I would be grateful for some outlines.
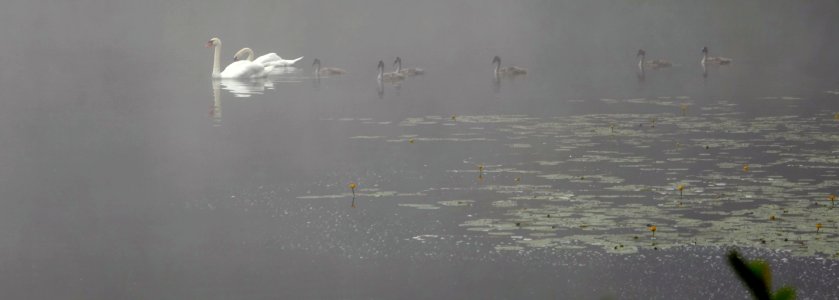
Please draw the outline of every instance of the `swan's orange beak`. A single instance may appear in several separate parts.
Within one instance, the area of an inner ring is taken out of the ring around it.
[[[205,46],[207,48],[212,48],[213,46],[213,45],[212,41],[208,41]]]

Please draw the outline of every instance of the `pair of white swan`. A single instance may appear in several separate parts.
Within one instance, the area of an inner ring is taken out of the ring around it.
[[[220,39],[214,37],[208,41],[206,46],[214,48],[214,56],[212,73],[212,77],[217,78],[237,78],[241,79],[266,77],[270,73],[280,67],[289,67],[304,57],[302,57],[292,60],[285,60],[274,53],[270,53],[253,60],[253,51],[248,48],[244,48],[234,55],[234,62],[230,64],[222,71],[220,71],[220,61],[221,43]]]
[[[265,67],[266,71],[270,73],[275,70],[279,68],[291,67],[297,62],[303,58],[302,56],[295,59],[288,60],[282,58],[275,53],[270,53],[266,54],[254,59],[254,54],[252,49],[246,47],[238,51],[234,56],[234,61],[238,61],[243,60],[252,61]]]

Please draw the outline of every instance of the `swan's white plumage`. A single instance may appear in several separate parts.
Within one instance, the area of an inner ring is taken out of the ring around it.
[[[245,60],[234,62],[227,66],[220,74],[219,78],[256,78],[265,77],[267,73],[266,68],[259,64]]]
[[[265,69],[262,65],[256,64],[250,61],[237,61],[227,66],[223,71],[219,72],[221,42],[219,38],[213,38],[207,43],[207,47],[214,47],[213,68],[211,75],[215,78],[258,78],[267,76]]]
[[[281,57],[275,53],[269,53],[252,60],[256,63],[258,63],[264,66],[283,67],[293,66],[297,62],[303,58],[302,56],[295,59],[288,60]]]
[[[246,47],[238,51],[233,57],[234,61],[247,60],[263,66],[269,75],[276,75],[292,73],[298,70],[295,67],[291,66],[289,62],[295,62],[303,58],[301,57],[294,60],[276,60],[275,57],[280,58],[275,53],[271,53],[261,56],[260,58],[254,59],[254,54],[252,49]]]

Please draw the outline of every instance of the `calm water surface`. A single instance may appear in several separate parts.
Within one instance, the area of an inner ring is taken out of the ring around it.
[[[834,4],[720,3],[709,6],[641,1],[609,5],[570,3],[399,3],[364,1],[352,4],[312,3],[146,4],[89,2],[80,4],[19,3],[2,13],[0,37],[17,42],[0,44],[0,189],[0,289],[7,298],[68,299],[501,298],[633,299],[748,298],[722,258],[731,246],[772,263],[775,285],[794,284],[804,300],[836,298],[839,223],[828,195],[838,193],[839,87],[835,66]],[[211,81],[211,51],[201,46],[213,35],[223,39],[223,65],[239,47],[250,46],[259,54],[274,50],[287,57],[307,56],[297,70],[261,81]],[[377,60],[391,61],[397,56],[428,73],[379,90],[375,80]],[[493,84],[491,56],[500,54],[503,64],[528,67],[528,76]],[[677,65],[637,76],[636,48],[647,47],[648,58],[668,58]],[[734,65],[703,71],[698,62],[706,42],[713,53],[734,58]],[[347,68],[349,75],[314,80],[309,67],[316,56],[327,66]],[[748,12],[729,22],[731,11]],[[646,225],[657,225],[654,238]]]

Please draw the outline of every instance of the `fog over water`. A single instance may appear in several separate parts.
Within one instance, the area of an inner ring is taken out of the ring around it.
[[[802,299],[836,298],[839,246],[838,216],[824,197],[837,192],[839,85],[839,2],[831,1],[379,1],[12,1],[0,8],[0,268],[0,296],[10,299],[280,299],[478,298],[639,299],[748,298],[748,294],[723,262],[725,251],[735,245],[751,257],[764,257],[772,263],[776,285],[795,284]],[[296,70],[260,81],[212,81],[212,50],[203,47],[212,36],[222,39],[221,64],[228,65],[237,49],[250,46],[257,56],[274,51],[284,58],[303,57]],[[389,72],[396,56],[427,73],[377,90],[376,63],[383,59]],[[494,82],[492,57],[498,55],[504,65],[526,67],[527,76]],[[675,66],[638,75],[637,49],[646,49],[647,59],[668,59]],[[347,74],[314,80],[310,66],[316,57],[326,66],[347,69]],[[702,46],[734,63],[701,70]],[[656,240],[650,238],[646,223],[659,224]],[[684,197],[673,189],[678,183],[688,185]],[[787,223],[767,223],[775,214]],[[826,224],[815,236],[816,222]]]

